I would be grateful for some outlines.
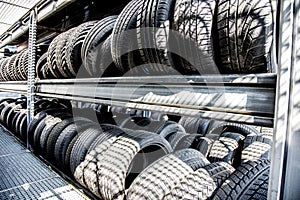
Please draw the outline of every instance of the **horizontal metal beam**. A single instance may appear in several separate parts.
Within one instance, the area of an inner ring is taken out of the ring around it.
[[[98,99],[86,97],[74,96],[68,96],[61,94],[56,94],[36,93],[36,96],[44,97],[49,98],[59,98],[67,100],[71,100],[85,102],[102,104],[116,106],[124,107],[133,109],[137,109],[150,111],[168,114],[172,115],[187,116],[198,117],[223,121],[240,123],[259,126],[272,127],[273,125],[273,117],[265,117],[253,115],[240,114],[236,113],[222,112],[212,111],[198,110],[194,108],[176,107],[158,105],[154,105],[143,103],[139,103],[119,101],[104,99]]]
[[[186,84],[211,84],[215,83],[228,84],[256,84],[252,87],[259,87],[267,85],[270,85],[270,87],[274,88],[276,83],[276,79],[277,75],[273,73],[261,74],[238,75],[240,74],[222,75],[172,75],[172,79],[170,79],[170,76],[144,76],[132,77],[134,76],[126,77],[112,77],[90,78],[63,79],[56,79],[38,80],[37,82],[40,84],[57,84],[72,83],[70,84],[79,83],[159,83],[157,84],[166,83],[175,84],[179,85]]]
[[[27,82],[25,81],[11,81],[9,82],[0,82],[0,91],[14,92],[17,93],[23,94],[27,94]]]
[[[36,95],[46,97],[53,97],[73,100],[107,104],[112,105],[121,105],[126,107],[167,113],[170,114],[200,116],[206,118],[212,118],[222,120],[233,121],[250,124],[254,124],[271,127],[273,124],[276,74],[258,74],[256,75],[234,75],[212,76],[172,76],[171,80],[169,76],[149,77],[118,77],[104,78],[66,79],[38,80],[36,86]]]
[[[171,80],[169,76],[145,77],[121,77],[99,78],[65,79],[36,80],[36,84],[35,95],[42,97],[58,98],[120,106],[136,109],[146,110],[170,114],[192,116],[237,122],[272,127],[273,124],[276,74],[257,74],[255,75],[231,75],[209,76],[172,76]],[[26,92],[26,82],[5,82],[0,84],[0,90],[6,90],[21,92]]]

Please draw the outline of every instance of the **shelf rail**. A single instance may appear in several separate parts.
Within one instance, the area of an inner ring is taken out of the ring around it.
[[[279,53],[278,57],[279,61],[279,69],[276,93],[276,101],[274,130],[273,147],[269,182],[268,199],[274,200],[281,199],[298,199],[300,195],[299,187],[300,181],[300,175],[298,171],[300,163],[300,159],[299,155],[300,149],[299,143],[300,139],[300,125],[299,121],[300,107],[300,31],[299,25],[300,21],[300,2],[296,0],[282,0],[280,6],[279,42]]]

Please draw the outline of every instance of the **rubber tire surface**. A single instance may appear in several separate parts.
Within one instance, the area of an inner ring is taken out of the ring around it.
[[[260,73],[271,72],[273,71],[271,66],[270,51],[272,42],[273,26],[273,16],[272,12],[271,1],[267,0],[254,0],[250,1],[242,0],[220,0],[218,3],[216,19],[217,23],[216,47],[214,48],[216,51],[216,58],[219,58],[218,65],[221,73]]]
[[[96,65],[96,60],[100,58],[97,57],[102,57],[102,55],[98,53],[101,51],[101,47],[103,43],[111,33],[113,29],[113,27],[117,18],[117,16],[113,15],[115,16],[109,16],[102,19],[95,24],[90,30],[86,36],[83,42],[81,50],[81,56],[83,63],[83,65],[90,76],[98,76],[104,73],[105,67],[104,69]]]
[[[199,157],[204,157],[201,153],[195,150],[191,149],[184,149],[176,152],[176,154],[172,153],[165,156],[150,165],[138,175],[129,188],[127,194],[127,200],[144,199],[162,199],[165,195],[171,191],[172,187],[178,183],[183,179],[194,171],[187,163],[183,161],[177,156],[184,153],[183,159],[189,159],[188,152],[197,153],[201,156]],[[204,159],[202,162],[204,166],[210,163]]]
[[[211,199],[216,191],[216,190],[226,179],[235,169],[227,163],[221,163],[212,163],[205,166],[197,170],[189,175],[183,179],[175,186],[172,189],[163,199],[174,199],[172,200],[181,199]]]
[[[216,1],[212,0],[177,0],[175,5],[174,16],[173,20],[175,33],[175,42],[177,39],[177,46],[173,47],[179,50],[179,56],[177,66],[177,70],[185,74],[214,74],[219,72],[214,62],[213,43],[213,37],[212,35],[214,22],[213,18],[215,13]]]
[[[249,161],[243,164],[233,172],[220,188],[218,190],[213,200],[226,199],[267,199],[268,187],[269,178],[270,162],[269,160],[262,159],[255,161]]]
[[[143,70],[145,74],[150,75],[155,74],[160,75],[163,73],[170,73],[175,72],[170,65],[170,58],[167,52],[166,54],[168,39],[168,30],[169,26],[168,21],[171,17],[173,13],[173,9],[175,2],[174,0],[145,0],[138,11],[137,22],[137,38],[140,56],[143,63],[147,63],[147,66],[143,66]]]
[[[141,6],[142,0],[132,0],[124,7],[118,17],[114,26],[112,34],[111,51],[113,60],[117,68],[124,73],[128,72],[129,70],[132,71],[134,67],[141,63],[138,58],[136,50],[137,46],[136,40],[137,42],[135,31],[132,30],[136,28],[138,10]]]

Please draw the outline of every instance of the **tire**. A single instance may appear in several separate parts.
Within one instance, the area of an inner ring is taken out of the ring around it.
[[[7,68],[9,76],[9,80],[12,81],[16,81],[17,79],[16,74],[14,68],[14,64],[17,56],[15,55],[14,55],[10,57],[10,61],[8,65],[7,64]]]
[[[15,121],[14,130],[14,132],[15,134],[20,136],[20,137],[23,141],[27,141],[26,140],[27,133],[26,135],[21,135],[21,124],[22,120],[24,117],[27,118],[27,110],[23,109],[25,110],[21,110],[20,113],[20,114]]]
[[[70,125],[70,124],[74,123],[74,121],[72,117],[70,117],[63,120],[59,123],[54,126],[49,135],[47,140],[46,151],[46,156],[49,161],[53,163],[55,162],[55,156],[54,158],[55,150],[55,145],[58,138],[64,129]]]
[[[44,108],[48,106],[48,105],[52,102],[46,99],[39,99],[33,104],[35,105],[35,109],[40,108]]]
[[[16,122],[21,113],[21,111],[20,111],[16,112],[16,113],[13,118],[10,125],[11,125],[11,130],[14,134],[18,134],[16,131]]]
[[[207,171],[202,168],[194,172],[193,172],[185,177],[170,190],[163,198],[165,200],[188,199],[208,199],[210,198],[217,187],[215,183]]]
[[[93,142],[102,132],[99,128],[98,125],[94,125],[94,126],[89,127],[81,133],[80,134],[76,140],[73,146],[72,145],[72,150],[70,154],[70,171],[73,176],[76,169],[84,159],[88,152],[88,150],[90,146]]]
[[[174,48],[179,49],[179,58],[177,55],[175,59],[178,71],[185,74],[213,74],[218,73],[217,67],[214,62],[213,43],[213,39],[212,35],[213,29],[213,19],[216,5],[216,1],[212,0],[177,0],[175,6],[173,22],[175,32],[175,36],[174,40],[176,41]]]
[[[99,177],[98,181],[99,185],[100,195],[105,199],[114,199],[112,198],[123,199],[125,196],[125,190],[130,187],[131,184],[139,173],[143,171],[147,166],[163,156],[171,152],[172,150],[170,146],[165,139],[155,134],[142,131],[139,132],[137,131],[128,132],[128,130],[125,130],[126,134],[119,137],[105,153],[102,160],[98,164],[100,170],[98,170],[97,174]],[[114,187],[110,187],[110,185],[114,185]]]
[[[56,113],[54,112],[58,112],[60,111],[56,108],[50,108],[45,110],[44,110],[36,114],[29,125],[28,130],[29,145],[30,144],[34,144],[34,134],[35,130],[40,122],[49,114]]]
[[[7,105],[2,109],[1,114],[1,118],[2,118],[1,120],[3,125],[7,128],[8,128],[7,126],[7,122],[8,114],[12,111],[14,106],[16,106],[15,103],[12,103]]]
[[[27,49],[22,52],[22,56],[20,58],[20,65],[19,69],[21,77],[21,81],[22,80],[26,81],[27,80],[28,72],[28,51]]]
[[[45,69],[48,71],[49,69],[50,75],[51,76],[52,76],[56,78],[61,78],[63,77],[61,73],[59,72],[57,63],[56,58],[55,50],[58,42],[61,38],[61,34],[59,34],[52,40],[49,46],[47,53],[47,65],[48,69]],[[47,76],[46,73],[45,75]]]
[[[9,58],[5,58],[5,59],[2,64],[1,66],[1,70],[3,79],[3,81],[8,81],[8,76],[7,72],[6,67],[9,63]]]
[[[68,76],[69,77],[74,77],[74,76],[68,67],[67,62],[67,57],[68,57],[66,49],[68,48],[68,46],[67,44],[70,39],[70,37],[76,29],[76,27],[74,27],[65,32],[64,33],[65,36],[64,36],[63,40],[59,41],[58,46],[58,47],[60,50],[61,51],[57,51],[57,61],[58,63]]]
[[[90,146],[88,150],[88,152],[89,152],[93,150],[100,144],[105,141],[110,139],[112,137],[118,137],[124,134],[125,133],[124,130],[123,130],[117,126],[112,125],[108,124],[100,124],[101,128],[101,129],[103,133],[96,138]]]
[[[3,71],[3,76],[5,81],[10,81],[10,76],[8,68],[9,68],[10,64],[10,62],[11,58],[9,56],[6,61],[4,67],[3,65],[3,69],[2,73]]]
[[[243,0],[234,1],[232,0],[221,0],[218,2],[217,17],[216,15],[217,26],[216,47],[215,45],[216,54],[216,58],[220,58],[218,61],[218,65],[221,73],[259,73],[272,72],[270,54],[272,41],[273,27],[273,17],[271,3],[269,0],[255,0],[250,2]]]
[[[0,101],[0,112],[1,114],[2,112],[2,111],[5,107],[11,103],[12,103],[16,100],[15,99],[7,98],[3,99]],[[2,115],[0,114],[0,122],[3,123],[4,119]]]
[[[235,168],[233,167],[229,164],[225,162],[215,162],[213,163],[212,163],[203,167],[203,169],[204,169],[208,172],[210,176],[214,181],[218,189],[221,185],[222,185],[227,178],[235,171]]]
[[[20,63],[20,59],[22,55],[22,53],[18,53],[16,59],[14,63],[14,72],[16,76],[17,80],[18,81],[22,80],[22,78],[20,74],[19,73]]]
[[[96,60],[100,58],[97,57],[102,57],[102,55],[98,53],[101,52],[101,47],[103,43],[108,37],[111,33],[115,22],[118,16],[114,15],[113,16],[109,16],[98,21],[95,25],[88,33],[83,42],[81,50],[81,56],[83,63],[83,65],[90,76],[97,76],[102,75],[106,68],[102,69],[104,68],[95,64]]]
[[[48,115],[42,120],[40,122],[36,128],[34,132],[34,136],[33,141],[34,143],[32,144],[36,151],[40,154],[42,149],[38,148],[40,147],[41,137],[41,133],[42,135],[43,131],[47,126],[53,120],[57,117],[63,119],[71,118],[72,116],[68,113],[56,112],[58,113],[55,113]]]
[[[14,119],[18,112],[13,108],[13,110],[12,108],[8,114],[6,123],[8,130],[12,131],[12,125],[13,127],[12,123],[13,119]],[[15,132],[14,134],[16,134]]]
[[[78,182],[83,186],[87,188],[98,197],[101,197],[100,193],[99,188],[97,171],[99,170],[97,163],[103,159],[103,156],[106,152],[117,139],[117,137],[111,137],[110,139],[106,140],[101,143],[98,144],[96,148],[88,153],[84,161],[80,163],[80,164],[76,169],[74,176],[77,182]]]
[[[214,141],[210,139],[202,136],[203,135],[197,134],[189,134],[187,135],[186,135],[178,141],[177,145],[174,148],[174,150],[177,150],[189,148],[195,149],[199,151],[206,157],[207,157],[211,148],[213,142]]]
[[[226,163],[211,163],[202,168],[201,168],[184,178],[175,186],[172,189],[169,193],[165,195],[163,199],[165,200],[188,199],[210,199],[214,194],[216,190],[222,183],[235,169]]]
[[[38,77],[38,78],[43,79],[47,77],[44,77],[43,73],[44,69],[43,68],[44,66],[47,62],[47,53],[44,53],[38,60],[36,64],[36,73]]]
[[[173,149],[176,149],[174,148],[178,145],[179,141],[187,135],[184,131],[184,133],[180,132],[176,132],[172,134],[167,138],[167,139]]]
[[[197,120],[197,118],[190,117],[186,116],[182,116],[178,122],[180,124],[185,128],[186,132],[192,134],[197,133],[198,127],[197,129],[195,123]]]
[[[252,126],[248,126],[243,124],[231,123],[224,122],[224,123],[219,124],[218,126],[212,129],[209,133],[210,134],[219,134],[219,135],[225,132],[233,132],[238,133],[244,136],[245,138],[243,142],[243,149],[245,148],[255,141],[261,141],[262,137],[262,134],[254,128]]]
[[[268,187],[269,178],[270,162],[269,160],[262,159],[255,161],[249,161],[243,164],[232,173],[229,177],[219,189],[213,199],[215,200],[224,199],[267,199]]]
[[[202,153],[193,149],[189,148],[185,148],[187,149],[179,150],[174,150],[174,155],[185,163],[195,171],[202,167],[203,167],[209,164],[210,163]]]
[[[80,135],[85,132],[87,128],[88,130],[88,127],[84,127],[86,128],[81,129],[83,130],[77,131],[77,135],[73,138],[68,146],[66,153],[65,160],[64,164],[66,168],[65,169],[66,173],[72,175],[70,176],[74,176],[74,173],[71,173],[71,156],[72,150],[74,146]],[[92,124],[91,125],[92,127]]]
[[[172,188],[174,186],[194,171],[188,164],[181,159],[189,160],[189,154],[199,162],[199,158],[203,161],[203,167],[209,163],[200,152],[192,149],[185,149],[175,152],[177,153],[170,153],[151,164],[138,175],[129,188],[127,192],[127,200],[142,199],[162,199]],[[199,157],[194,157],[197,153]]]
[[[66,127],[61,133],[57,139],[56,143],[55,144],[55,148],[54,157],[56,162],[55,162],[58,167],[64,170],[68,168],[70,166],[65,166],[64,163],[67,149],[73,138],[78,134],[78,129],[79,131],[91,125],[91,121],[86,119],[82,119],[76,118],[75,120],[76,122]]]
[[[103,132],[102,134],[98,136],[90,146],[88,150],[88,153],[84,161],[80,163],[80,164],[76,169],[74,173],[74,176],[78,182],[82,184],[84,186],[90,189],[95,195],[100,196],[98,184],[97,171],[98,171],[97,162],[101,160],[104,154],[109,148],[112,144],[114,142],[118,139],[117,138],[125,133],[123,130],[116,126],[106,125],[108,124],[103,124],[102,123],[101,128]]]
[[[130,117],[123,121],[123,123],[119,126],[122,128],[124,128],[134,130],[142,130],[154,133],[160,134],[160,132],[162,132],[165,127],[169,125],[169,122],[163,121],[153,121],[149,118],[145,117]]]
[[[112,59],[111,50],[111,39],[112,35],[108,36],[101,46],[101,48],[100,52],[98,51],[96,62],[96,66],[100,66],[99,67],[103,73],[104,74],[100,74],[104,77],[119,77],[123,75],[123,74],[115,65]],[[101,56],[98,55],[101,54]]]
[[[168,41],[168,26],[166,23],[171,17],[175,1],[171,0],[145,0],[138,11],[137,22],[137,38],[140,56],[143,62],[149,66],[143,66],[143,71],[146,75],[153,74],[161,75],[163,73],[174,73],[174,71],[170,65],[170,59],[169,55],[164,51],[167,51],[167,46],[165,45]]]
[[[15,102],[7,104],[5,106],[1,111],[1,115],[0,120],[3,125],[7,127],[6,120],[8,116],[7,116],[10,111],[11,111],[13,106],[15,106]]]
[[[84,38],[89,30],[95,25],[97,21],[90,21],[84,23],[77,26],[75,30],[71,32],[71,33],[66,44],[66,54],[65,52],[66,58],[66,62],[68,69],[71,73],[73,77],[75,77],[82,63],[81,54],[81,49]]]
[[[139,53],[135,50],[137,46],[136,41],[137,41],[136,34],[132,30],[136,28],[138,10],[141,6],[142,0],[132,0],[124,7],[119,15],[113,28],[112,37],[111,48],[112,58],[116,66],[121,72],[125,73],[131,70],[136,66],[138,66],[141,62],[137,53]]]
[[[23,105],[22,104],[18,104],[16,105],[7,113],[6,124],[9,130],[12,130],[13,128],[13,123],[12,125],[13,120],[15,117],[15,115],[19,112],[17,111],[23,108]]]
[[[185,129],[179,124],[175,122],[168,121],[164,127],[163,126],[162,130],[157,131],[157,135],[158,134],[166,139],[169,143],[173,143],[170,141],[172,141],[175,135],[182,134],[186,134]]]
[[[57,78],[57,76],[51,72],[51,67],[48,62],[44,65],[42,73],[44,78],[47,79],[52,79]]]
[[[221,162],[226,162],[233,165],[234,167],[238,167],[241,163],[242,142],[245,138],[243,136],[237,133],[231,132],[225,132],[220,135],[220,137],[213,143],[209,153],[208,158],[210,162],[218,162],[223,161]]]
[[[38,149],[42,150],[40,152],[42,156],[46,158],[47,156],[46,148],[47,144],[47,141],[52,130],[57,124],[63,122],[61,121],[67,118],[61,118],[57,117],[53,119],[46,125],[46,126],[43,130],[40,136],[40,143]]]
[[[262,134],[262,138],[261,142],[266,143],[264,144],[268,144],[272,146],[273,142],[273,136],[274,132],[273,128],[270,128],[262,127],[262,131],[261,129]]]
[[[4,76],[2,74],[2,66],[4,62],[4,61],[7,59],[4,58],[0,59],[0,81],[4,81]]]
[[[206,134],[210,123],[210,120],[206,119],[190,117],[182,116],[178,123],[182,125],[185,129],[187,133],[192,134],[193,134],[197,133],[202,135],[203,136]]]
[[[270,161],[271,153],[271,145],[262,142],[256,141],[254,142],[242,151],[242,155],[241,160],[242,158],[242,163],[245,162],[249,161],[253,161],[261,159],[269,159]]]
[[[67,78],[72,77],[72,75],[70,71],[68,69],[66,65],[63,61],[63,55],[65,55],[65,48],[67,44],[67,42],[69,38],[69,36],[74,29],[74,28],[60,34],[59,39],[56,45],[55,52],[54,51],[57,67],[58,67],[57,69],[60,73],[63,76],[61,77]]]
[[[27,115],[23,115],[20,119],[21,119],[20,122],[20,124],[18,126],[18,132],[21,137],[21,138],[25,143],[27,140]]]

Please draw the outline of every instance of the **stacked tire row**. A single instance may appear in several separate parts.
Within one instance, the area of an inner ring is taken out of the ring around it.
[[[82,59],[81,54],[82,51],[91,51],[92,48],[102,42],[108,37],[112,30],[112,26],[115,20],[116,20],[116,16],[111,16],[106,18],[99,21],[92,21],[86,22],[80,25],[60,34],[54,38],[49,47],[47,52],[42,56],[38,62],[37,69],[37,73],[39,78],[43,79],[48,78],[68,78],[77,76],[86,76],[86,73],[92,74],[96,70],[99,68],[80,68],[83,62],[92,62],[88,58]],[[83,44],[84,40],[88,40]],[[106,48],[110,46],[106,44]],[[101,53],[104,54],[104,51]]]
[[[232,1],[228,0],[187,0],[131,0],[117,16],[109,16],[98,21],[89,21],[58,35],[51,43],[46,55],[42,57],[38,68],[39,78],[63,78],[88,75],[97,77],[104,76],[118,76],[126,74],[137,75],[155,75],[180,73],[185,74],[247,73],[260,73],[273,72],[271,64],[271,51],[273,28],[272,8],[269,0],[257,0],[249,2],[245,0]]]
[[[106,108],[96,106],[97,111],[91,108],[70,108],[70,105],[58,101],[38,100],[36,103],[35,116],[28,128],[28,140],[34,152],[42,156],[59,169],[73,178],[79,183],[101,199],[177,199],[181,198],[192,199],[222,199],[230,197],[234,199],[255,198],[265,198],[268,184],[269,160],[271,141],[264,135],[251,126],[187,117],[182,117],[178,122],[165,120],[157,121],[150,118],[140,116],[139,111],[126,115],[125,113],[118,115],[118,108],[111,108],[109,112]],[[2,100],[0,106],[2,123],[24,141],[26,134],[26,98]],[[97,112],[97,118],[93,119],[89,112]],[[120,124],[113,121],[117,117],[123,118],[117,120]],[[21,125],[23,132],[18,130]],[[74,115],[81,112],[81,116]]]
[[[24,141],[25,141],[26,137],[27,127],[27,117],[26,102],[26,98],[21,98],[15,99],[7,98],[9,99],[5,99],[1,100],[0,107],[0,113],[1,111],[0,119],[0,123],[2,124],[13,133]]]
[[[102,143],[90,148],[84,160],[76,169],[74,175],[75,179],[101,199],[207,199],[211,198],[220,199],[232,197],[236,199],[253,198],[254,196],[259,199],[266,198],[268,185],[270,144],[264,141],[265,136],[252,127],[239,124],[225,123],[218,123],[198,120],[198,124],[186,122],[196,120],[192,118],[182,119],[182,124],[168,121],[164,123],[141,117],[134,117],[129,120],[124,120],[120,126],[121,130],[126,130],[126,134],[133,132],[134,137],[140,137],[141,132],[156,133],[151,137],[155,138],[159,135],[167,140],[173,151],[145,166],[143,161],[139,161],[140,165],[129,167],[131,159],[140,149],[126,138],[114,137]],[[208,132],[196,133],[187,133],[182,125],[192,131],[191,125],[197,127],[197,130],[209,130]],[[146,160],[147,154],[151,158],[158,154],[162,154],[158,151],[151,151],[144,155],[145,150],[139,154]],[[130,174],[127,169],[136,170],[134,175]]]
[[[10,57],[0,59],[0,81],[20,81],[27,80],[28,66],[28,50],[25,50],[21,52]]]
[[[26,143],[27,139],[27,110],[26,108],[27,104],[27,100],[24,96],[20,98],[14,99],[9,98],[7,99],[2,99],[0,102],[0,123],[13,133],[22,141]],[[35,114],[40,114],[40,112],[44,112],[48,110],[53,110],[53,112],[56,112],[60,110],[66,109],[68,105],[65,105],[56,100],[51,101],[47,100],[38,100],[35,104]]]

